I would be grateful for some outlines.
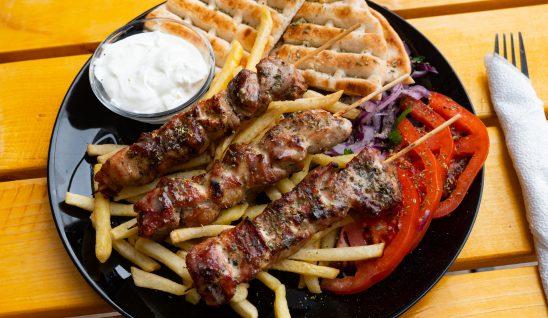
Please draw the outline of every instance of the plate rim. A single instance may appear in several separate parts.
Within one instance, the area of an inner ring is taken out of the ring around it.
[[[54,140],[58,139],[59,125],[59,118],[66,107],[67,101],[71,95],[76,85],[86,73],[84,71],[91,61],[91,56],[83,65],[71,83],[61,103],[56,116],[49,141],[46,180],[47,184],[48,200],[56,230],[66,251],[75,267],[84,279],[104,301],[125,317],[134,317],[125,310],[119,305],[93,280],[80,261],[71,247],[60,221],[61,216],[57,213],[53,203],[53,192],[56,192],[55,188],[50,181],[50,177],[54,174],[52,162],[55,161],[55,145]],[[441,278],[445,276],[448,270],[453,264],[465,245],[475,224],[481,204],[485,182],[485,167],[483,167],[476,177],[480,179],[478,200],[472,213],[470,225],[464,234],[464,238],[457,250],[445,267],[438,275],[427,284],[428,286],[411,301],[394,312],[392,317],[398,317],[407,311],[420,300],[438,283]],[[366,3],[384,16],[390,15],[389,24],[392,19],[404,24],[418,34],[434,49],[436,54],[449,66],[462,90],[467,101],[471,108],[472,113],[477,114],[466,88],[463,84],[458,74],[446,58],[436,46],[421,32],[403,18],[385,6],[375,3],[370,0],[365,0]],[[163,2],[150,8],[129,21],[126,24],[138,19],[154,9],[167,3]]]

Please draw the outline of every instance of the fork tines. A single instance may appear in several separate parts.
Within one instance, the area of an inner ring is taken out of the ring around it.
[[[522,33],[518,31],[519,52],[521,64],[521,72],[528,77],[529,77],[528,67],[527,62],[524,44]],[[510,33],[510,39],[511,61],[512,64],[517,67],[516,53],[514,41],[514,37],[513,33]],[[508,52],[507,37],[504,32],[502,35],[502,43],[503,57],[508,60]],[[495,39],[495,43],[494,52],[500,55],[500,47],[499,34],[496,34]]]

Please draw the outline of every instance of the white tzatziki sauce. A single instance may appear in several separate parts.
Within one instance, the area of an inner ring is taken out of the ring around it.
[[[102,53],[94,62],[94,75],[100,82],[114,105],[129,112],[147,114],[165,111],[175,108],[192,98],[202,87],[208,77],[210,67],[197,48],[183,38],[158,31],[152,31],[133,35],[111,44],[104,45]]]

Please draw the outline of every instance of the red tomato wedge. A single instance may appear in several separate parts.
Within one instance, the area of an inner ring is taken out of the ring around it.
[[[391,218],[382,217],[366,218],[357,226],[358,223],[351,224],[351,232],[363,234],[360,236],[353,235],[350,243],[367,243],[363,235],[376,235],[379,239],[381,236],[378,232],[374,234],[369,229],[375,230],[387,224],[391,223],[396,224],[396,227],[386,228],[387,237],[391,239],[387,243],[382,257],[366,261],[356,262],[356,271],[355,275],[337,279],[323,280],[322,285],[323,289],[339,294],[350,294],[360,292],[370,287],[385,278],[393,272],[404,258],[413,248],[418,234],[419,224],[418,218],[420,198],[418,192],[414,187],[412,178],[408,170],[398,168],[398,177],[400,182],[402,193],[402,203],[395,210]]]
[[[462,118],[455,122],[454,126],[458,134],[464,135],[457,139],[454,144],[454,158],[470,158],[463,170],[457,177],[454,188],[450,192],[448,197],[443,200],[434,214],[434,218],[444,217],[454,211],[460,204],[472,183],[484,164],[489,150],[489,139],[486,128],[482,121],[473,114],[447,96],[435,92],[431,92],[429,106],[437,113],[441,115],[444,119],[448,119],[457,114],[461,114]]]
[[[422,193],[422,197],[420,206],[419,219],[420,229],[415,244],[417,246],[425,233],[436,210],[439,206],[443,191],[443,170],[440,166],[438,161],[430,149],[426,145],[422,144],[414,148],[411,152],[411,162],[417,171],[414,175],[415,181]],[[399,124],[398,128],[405,142],[409,144],[420,138],[420,135],[418,131],[409,120],[405,119]],[[401,166],[406,167],[405,162]]]
[[[444,182],[453,156],[454,143],[450,128],[448,127],[431,137],[425,142],[429,149],[435,154],[442,172],[442,183]],[[401,110],[411,108],[410,114],[412,118],[424,125],[425,128],[429,131],[441,125],[445,122],[445,119],[431,108],[420,100],[416,100],[410,97],[405,97],[400,103]]]

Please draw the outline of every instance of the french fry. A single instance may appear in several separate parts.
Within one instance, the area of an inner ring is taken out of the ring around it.
[[[110,152],[106,154],[98,156],[97,158],[97,162],[102,164],[104,163],[110,158],[118,152],[120,150],[116,150],[111,152]]]
[[[188,161],[184,163],[177,165],[173,166],[170,170],[170,172],[175,172],[184,171],[197,168],[197,167],[204,166],[210,163],[211,161],[211,157],[208,153],[203,153],[203,154]]]
[[[241,144],[245,144],[249,143],[265,129],[273,123],[277,121],[281,114],[280,110],[268,110],[261,116],[255,120],[242,130],[238,134],[234,139],[232,143]]]
[[[186,260],[186,257],[188,253],[188,251],[184,250],[180,250],[176,252],[176,255],[180,257],[181,259]]]
[[[299,276],[298,289],[304,289],[302,288],[306,287],[305,281],[304,280],[304,276],[302,275]]]
[[[107,154],[121,149],[127,147],[126,145],[110,144],[88,144],[86,153],[90,156],[99,156]]]
[[[282,284],[282,285],[277,288],[275,292],[274,310],[276,318],[290,318],[291,316],[289,310],[287,301],[286,296],[286,292],[285,285]]]
[[[282,271],[291,272],[303,275],[317,276],[318,277],[332,279],[336,278],[339,272],[339,269],[324,266],[320,266],[301,261],[290,260],[286,259],[278,262],[271,267],[271,269]]]
[[[110,232],[111,228],[110,223],[110,208],[108,200],[98,191],[95,195],[95,199],[93,213],[93,221],[95,228],[96,234],[95,253],[98,260],[102,263],[107,261],[111,254],[112,248],[112,244]]]
[[[170,238],[172,242],[177,243],[197,238],[215,236],[221,233],[222,231],[233,228],[235,226],[227,225],[208,225],[200,227],[186,228],[176,229],[170,233]]]
[[[256,318],[258,317],[258,313],[257,308],[246,299],[242,301],[238,302],[229,302],[230,305],[234,311],[244,318]]]
[[[123,188],[119,193],[113,200],[118,201],[136,196],[150,191],[154,189],[158,183],[160,179],[158,178],[148,184],[139,186],[131,186]],[[205,170],[190,170],[192,171],[179,172],[168,175],[165,177],[172,178],[181,178],[185,179],[188,178],[205,173]]]
[[[176,254],[170,251],[170,250],[156,242],[143,238],[139,238],[135,244],[135,248],[139,251],[165,265],[173,271],[178,275],[183,278],[185,284],[190,285],[192,281],[190,275],[186,266],[186,262]]]
[[[340,227],[344,226],[353,222],[353,220],[349,215],[342,220],[335,223],[333,225],[326,229],[322,231],[316,233],[310,238],[308,243],[311,243],[321,239],[329,233],[334,231]]]
[[[278,287],[282,285],[282,284],[277,278],[265,271],[261,272],[259,272],[255,277],[259,280],[270,289],[273,291],[276,291]]]
[[[291,191],[295,186],[295,185],[290,179],[286,178],[284,178],[276,183],[276,186],[279,191],[283,194],[284,194]]]
[[[94,207],[94,198],[78,194],[67,192],[66,194],[65,203],[69,205],[75,206],[90,212],[92,212]],[[123,204],[114,202],[110,202],[110,212],[111,216],[121,216],[134,217],[138,215],[133,209],[133,205],[129,204]]]
[[[246,68],[252,71],[256,71],[255,65],[261,60],[265,52],[265,49],[270,39],[270,35],[273,27],[273,23],[269,8],[263,5],[261,8],[261,16],[259,26],[256,35],[255,41],[249,56],[247,63]]]
[[[249,285],[244,283],[245,284],[239,284],[236,288],[236,290],[231,300],[230,301],[236,302],[240,302],[246,299],[248,295],[248,289]]]
[[[131,267],[131,271],[134,282],[136,286],[146,288],[158,290],[162,291],[179,296],[184,295],[187,289],[184,285],[176,283],[168,279],[155,274],[149,273],[145,271],[139,269],[135,267]]]
[[[100,170],[102,166],[102,164],[95,164],[93,167],[93,174],[96,175]],[[98,191],[98,187],[99,185],[97,181],[93,180],[93,183],[94,191]]]
[[[320,286],[318,277],[314,276],[304,275],[303,280],[308,289],[311,293],[321,293],[321,288]],[[320,241],[318,240],[319,241],[312,242],[308,244],[305,248],[316,248],[316,249],[320,247]],[[313,264],[318,264],[315,262],[310,262]]]
[[[190,303],[194,305],[197,305],[201,299],[201,297],[196,289],[197,288],[193,288],[189,290],[188,290],[186,294],[185,295],[185,300]]]
[[[227,149],[234,139],[236,135],[237,134],[233,134],[229,136],[228,136],[225,138],[223,140],[217,147],[215,150],[214,160],[221,160],[224,156],[225,153]]]
[[[282,193],[275,187],[273,186],[271,187],[266,189],[265,192],[271,201],[274,201],[279,199],[282,197]]]
[[[288,101],[274,101],[270,103],[268,109],[271,110],[276,110],[281,113],[287,113],[317,109],[323,109],[337,102],[343,94],[342,90],[333,93],[328,95],[308,98],[304,98]]]
[[[310,165],[312,159],[312,155],[307,155],[304,161],[304,166],[302,170],[298,172],[293,174],[290,178],[291,181],[296,185],[298,184],[305,178],[309,171]]]
[[[384,243],[365,246],[346,247],[319,249],[302,249],[289,257],[291,259],[305,261],[359,261],[382,256],[384,247]]]
[[[243,216],[244,217],[246,217],[250,219],[254,219],[257,216],[263,212],[267,205],[265,204],[260,204],[262,205],[257,205],[248,207],[245,212]]]
[[[138,251],[129,243],[126,240],[123,239],[119,240],[113,240],[113,247],[120,255],[133,263],[138,266],[143,270],[149,272],[157,270],[161,267],[160,264],[153,260],[153,259]]]
[[[206,93],[201,99],[206,99],[210,98],[227,87],[228,84],[233,77],[234,71],[239,65],[241,60],[243,56],[244,51],[242,45],[238,41],[234,40],[231,44],[231,47],[229,51],[225,60],[223,67],[219,73],[217,73],[211,84],[209,89]]]
[[[133,204],[140,200],[144,197],[146,193],[142,193],[144,194],[141,194],[127,198],[124,199],[124,200],[129,202],[132,203],[132,207],[133,205]]]
[[[332,248],[335,246],[337,238],[337,231],[330,231],[323,237],[321,239],[320,247],[323,248]],[[330,262],[326,261],[321,261],[317,264],[323,266],[328,266]]]
[[[333,163],[337,164],[340,168],[344,168],[356,155],[357,154],[350,154],[346,155],[334,156],[333,157],[323,154],[316,154],[312,156],[312,162],[318,164],[322,166],[326,166],[332,163]]]
[[[241,218],[244,213],[249,205],[246,203],[239,205],[221,211],[219,216],[213,223],[213,224],[220,225],[227,225]]]
[[[118,240],[127,238],[133,236],[137,235],[138,231],[137,224],[137,220],[138,219],[134,218],[130,220],[123,223],[112,229],[111,229],[110,233],[112,238],[112,240]]]
[[[332,113],[337,113],[346,109],[350,106],[339,101],[331,105],[325,107],[324,110],[326,110]],[[353,119],[357,118],[360,112],[358,109],[352,109],[344,114],[343,117],[353,120]],[[311,90],[307,90],[303,95],[304,98],[317,97],[323,96],[323,95],[315,91]]]

